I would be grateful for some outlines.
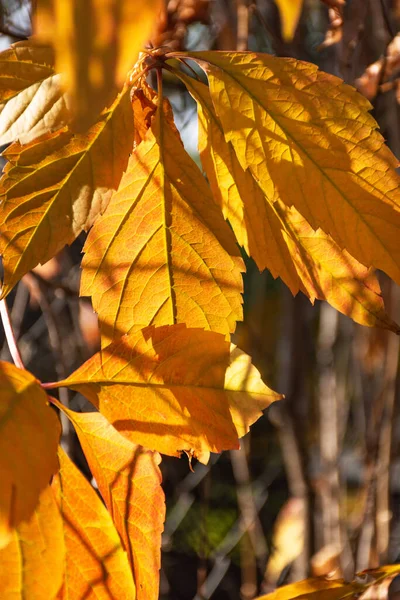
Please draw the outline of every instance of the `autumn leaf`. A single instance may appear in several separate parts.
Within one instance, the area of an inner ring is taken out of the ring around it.
[[[201,461],[206,462],[210,451],[215,452],[238,447],[238,437],[243,436],[261,415],[261,411],[280,396],[265,386],[261,380],[259,372],[252,366],[250,357],[234,347],[230,355],[229,345],[220,334],[199,329],[187,329],[184,324],[174,326],[150,327],[126,336],[108,346],[89,360],[67,379],[53,386],[67,386],[84,394],[117,429],[133,442],[169,455],[179,455],[182,450],[197,455]]]
[[[319,227],[362,264],[385,270],[395,281],[400,282],[400,213],[398,200],[399,178],[394,169],[398,162],[386,146],[374,120],[368,112],[370,105],[366,99],[335,77],[319,71],[315,65],[294,60],[252,53],[200,52],[190,54],[191,58],[200,61],[208,76],[213,103],[223,128],[226,141],[231,142],[242,168],[249,170],[270,202],[281,200],[290,208],[293,204],[314,230]]]
[[[52,476],[58,470],[57,447],[60,434],[59,422],[55,413],[48,405],[46,395],[33,375],[16,367],[10,363],[0,362],[0,544],[0,548],[4,548],[11,540],[13,529],[19,526],[21,522],[30,520],[38,504],[40,494],[48,484]]]
[[[222,208],[225,218],[229,219],[238,241],[255,260],[260,270],[268,268],[274,277],[280,276],[295,296],[301,289],[313,303],[315,299],[327,301],[338,310],[364,325],[377,326],[398,332],[399,328],[386,314],[377,278],[370,270],[359,263],[347,251],[342,251],[332,238],[319,229],[315,232],[307,222],[294,207],[289,208],[280,201],[270,203],[249,170],[242,170],[231,143],[225,141],[221,124],[214,111],[207,86],[180,73],[182,80],[198,103],[199,125],[199,149],[203,165],[216,201]]]
[[[285,42],[291,42],[294,36],[300,17],[303,4],[303,0],[274,0],[279,10],[282,27],[282,36]]]
[[[132,114],[129,95],[129,90],[125,90],[87,133],[74,135],[66,129],[42,136],[26,145],[14,143],[3,154],[9,162],[0,181],[0,225],[2,233],[0,240],[0,253],[3,257],[4,273],[3,297],[7,295],[20,278],[39,263],[45,263],[67,244],[71,243],[82,230],[87,230],[98,215],[105,209],[111,194],[117,187],[128,160],[133,141]]]
[[[81,296],[91,295],[94,308],[98,314],[104,342],[150,324],[163,325],[184,322],[191,327],[201,327],[226,334],[235,330],[236,322],[242,318],[242,295],[243,285],[241,276],[244,266],[233,234],[212,198],[210,190],[199,169],[185,151],[178,134],[167,118],[157,111],[157,115],[143,143],[139,144],[129,161],[127,170],[104,215],[98,219],[89,234],[84,249],[85,254],[82,264]]]
[[[116,430],[100,413],[85,413],[81,414],[62,408],[73,424],[92,473],[128,554],[137,589],[137,600],[158,600],[159,574],[161,559],[161,536],[165,515],[165,502],[161,484],[161,475],[158,465],[161,459],[158,454],[133,444],[120,434]]]
[[[92,124],[105,105],[111,101],[118,88],[124,84],[128,70],[132,68],[138,57],[139,52],[149,38],[162,4],[161,0],[146,0],[146,2],[133,2],[129,0],[95,0],[91,2],[82,2],[78,0],[41,0],[37,7],[35,22],[35,31],[41,41],[52,44],[56,53],[56,67],[58,72],[63,73],[67,89],[70,93],[77,128],[82,131]]]
[[[362,589],[360,585],[355,587],[351,584],[344,585],[342,580],[330,580],[322,578],[311,578],[277,588],[274,592],[259,597],[255,600],[292,600],[296,598],[316,600],[339,600],[348,595],[349,598],[352,598],[353,593]]]
[[[21,523],[13,533],[11,542],[0,551],[0,597],[4,600],[23,600],[27,599],[42,600],[51,600],[55,598],[61,587],[63,581],[65,557],[65,551],[62,519],[51,489],[48,485],[40,495],[38,504],[29,521]]]
[[[259,597],[255,600],[294,600],[297,598],[315,600],[341,600],[345,598],[349,599],[368,598],[386,598],[390,582],[395,576],[399,574],[400,569],[398,564],[377,567],[377,569],[371,569],[358,573],[353,582],[347,583],[340,579],[326,579],[323,577],[315,577],[280,587],[271,593]]]
[[[66,552],[65,575],[63,588],[59,596],[60,600],[109,600],[114,597],[123,600],[135,600],[136,593],[126,554],[122,547],[120,539],[108,512],[92,487],[60,447],[59,451],[60,471],[53,480],[52,487],[63,518],[64,534]]]
[[[62,91],[60,82],[61,76],[54,71],[54,58],[52,49],[27,40],[16,43],[0,54],[0,145],[8,144],[16,140],[25,143],[45,133],[57,129],[69,120],[69,113],[65,96]]]

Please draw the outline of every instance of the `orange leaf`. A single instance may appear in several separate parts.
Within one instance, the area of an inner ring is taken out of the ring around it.
[[[124,600],[135,600],[136,594],[127,556],[122,547],[120,539],[107,510],[94,490],[60,447],[59,451],[60,471],[53,480],[52,485],[63,519],[66,554],[65,577],[63,588],[59,596],[60,600],[109,600],[113,598]]]
[[[119,431],[134,442],[170,455],[178,455],[182,451],[196,454],[205,463],[210,451],[219,452],[225,449],[238,448],[238,437],[243,436],[261,415],[261,411],[280,396],[265,386],[261,380],[259,372],[252,366],[250,358],[234,346],[230,356],[229,345],[220,334],[199,329],[187,329],[184,324],[157,328],[149,327],[122,338],[91,358],[67,379],[57,385],[64,385],[82,392]]]
[[[242,283],[241,272],[245,268],[233,235],[213,200],[208,186],[200,171],[184,149],[178,134],[166,118],[159,111],[145,139],[131,156],[127,171],[121,181],[119,191],[113,196],[108,208],[90,232],[84,248],[85,254],[82,265],[81,295],[91,295],[94,309],[98,312],[103,338],[110,340],[130,331],[150,324],[163,325],[184,322],[191,327],[201,327],[227,334],[235,329],[236,321],[242,318]]]
[[[400,568],[398,564],[393,565],[388,565],[365,571],[358,573],[354,581],[350,583],[346,583],[342,580],[331,580],[320,577],[311,578],[291,584],[280,587],[271,593],[259,597],[255,600],[293,600],[297,599],[324,600],[365,599],[386,598],[389,585],[392,579],[399,574]]]
[[[370,270],[358,262],[346,250],[342,251],[332,238],[319,229],[315,232],[294,207],[288,208],[280,200],[270,203],[249,170],[242,170],[231,143],[225,141],[221,124],[214,111],[208,88],[203,84],[181,74],[181,79],[198,102],[199,122],[199,148],[202,161],[216,201],[221,205],[224,215],[230,222],[239,242],[254,259],[261,270],[268,268],[275,278],[280,276],[295,295],[300,289],[313,301],[317,299],[328,301],[334,307],[363,325],[382,327],[396,332],[400,329],[386,314],[377,279]]]
[[[66,85],[71,94],[78,129],[83,130],[92,124],[97,115],[112,98],[117,90],[125,81],[129,69],[133,67],[139,52],[150,37],[159,10],[162,4],[161,0],[146,0],[146,2],[132,2],[132,0],[94,0],[90,2],[65,0],[41,0],[38,4],[36,13],[35,30],[41,40],[55,46],[57,71],[65,75]]]
[[[161,459],[158,454],[133,444],[120,434],[116,430],[100,413],[86,413],[80,414],[62,408],[73,423],[92,473],[128,554],[137,589],[137,600],[158,600],[161,536],[165,515],[165,502],[161,484],[161,475],[158,465]]]
[[[0,53],[1,72],[0,77],[0,145],[4,145],[12,142],[17,139],[24,142],[34,139],[44,133],[55,129],[66,123],[69,119],[69,114],[60,83],[60,75],[55,73],[53,68],[54,62],[53,51],[48,47],[39,45],[27,40],[16,43],[6,50]]]
[[[13,529],[23,521],[30,519],[39,502],[39,496],[48,484],[51,477],[58,469],[57,446],[60,434],[60,426],[56,413],[47,405],[47,397],[33,375],[16,367],[10,363],[0,362],[0,537],[0,549],[10,542]]]
[[[49,486],[44,489],[39,498],[39,502],[29,521],[20,524],[12,535],[12,540],[4,549],[0,550],[0,597],[4,600],[23,600],[27,599],[44,600],[51,600],[55,598],[62,585],[64,572],[65,554],[62,519],[51,489]]]
[[[82,230],[86,230],[92,225],[94,220],[105,208],[112,192],[117,188],[133,144],[132,112],[129,95],[129,90],[125,90],[87,133],[75,135],[65,129],[43,136],[25,145],[14,143],[3,153],[9,162],[0,181],[0,225],[2,233],[0,240],[0,253],[3,257],[4,271],[4,284],[2,292],[4,297],[24,274],[40,263],[45,263],[67,244],[72,242]]]
[[[374,120],[368,112],[371,104],[357,92],[335,77],[319,71],[315,65],[294,60],[252,53],[200,52],[191,54],[192,59],[210,62],[202,64],[208,75],[213,103],[223,128],[226,140],[232,143],[242,168],[249,170],[270,202],[281,199],[288,206],[294,206],[314,229],[321,227],[341,248],[345,248],[362,264],[385,270],[395,281],[400,282],[400,214],[398,196],[399,178],[394,169],[398,162],[386,146]]]

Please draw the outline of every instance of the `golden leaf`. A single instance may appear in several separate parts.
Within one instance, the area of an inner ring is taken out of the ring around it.
[[[16,367],[10,363],[0,362],[0,537],[0,549],[10,543],[13,530],[22,522],[30,519],[39,502],[39,497],[58,468],[57,449],[60,433],[60,426],[56,414],[48,405],[46,395],[33,375]]]
[[[82,230],[87,230],[96,218],[106,207],[112,191],[116,189],[127,163],[133,142],[132,112],[129,95],[129,90],[125,90],[87,133],[74,135],[66,129],[43,136],[25,145],[14,143],[3,154],[9,161],[0,182],[0,225],[2,233],[0,240],[0,253],[3,257],[4,273],[3,297],[7,295],[20,278],[39,263],[44,264],[67,244],[72,242]]]
[[[162,4],[161,0],[147,0],[143,2],[128,0],[94,0],[90,2],[78,0],[41,0],[38,4],[35,23],[35,30],[40,40],[53,45],[56,53],[56,65],[57,71],[64,74],[67,88],[71,95],[71,100],[75,115],[75,123],[78,130],[83,130],[90,126],[104,107],[111,101],[117,90],[125,81],[129,69],[133,67],[140,51],[149,38]]]
[[[270,203],[250,171],[242,169],[231,143],[225,141],[221,124],[214,111],[208,88],[203,84],[181,74],[181,78],[198,103],[199,121],[199,147],[201,158],[215,198],[222,209],[225,217],[229,219],[238,241],[255,260],[260,270],[268,268],[275,277],[281,277],[295,295],[301,289],[313,303],[315,299],[327,301],[338,310],[364,325],[377,326],[398,332],[400,328],[386,314],[377,279],[373,273],[336,244],[332,238],[319,229],[315,232],[307,222],[294,207],[288,208],[280,200]]]
[[[275,2],[278,7],[280,15],[282,34],[282,36],[285,42],[291,42],[294,36],[301,14],[303,4],[303,0],[275,0]]]
[[[121,538],[128,555],[137,588],[137,600],[158,600],[159,572],[161,561],[161,536],[165,515],[165,505],[164,494],[161,487],[161,475],[158,465],[161,459],[158,454],[133,444],[119,433],[100,413],[78,413],[62,408],[73,423],[92,473]]]
[[[61,76],[55,73],[53,68],[54,62],[53,51],[48,47],[39,45],[31,41],[21,41],[0,53],[0,145],[8,144],[16,140],[25,143],[43,134],[56,129],[65,124],[70,119],[65,96],[62,91],[60,81]]]
[[[48,485],[40,495],[38,504],[29,521],[21,523],[13,533],[11,542],[0,551],[0,597],[4,600],[23,600],[27,599],[44,600],[51,600],[57,596],[63,581],[65,557],[65,550],[62,519],[51,489]]]
[[[235,330],[236,322],[242,318],[242,283],[241,272],[245,268],[233,235],[213,200],[207,183],[195,164],[186,152],[173,125],[157,111],[157,116],[145,139],[131,156],[126,172],[104,215],[98,219],[89,234],[84,248],[85,254],[82,265],[81,295],[91,295],[94,307],[98,314],[104,340],[113,339],[136,328],[151,324],[162,325],[184,322],[191,327],[201,327],[227,334]]]
[[[238,440],[261,415],[261,411],[281,397],[263,384],[259,373],[251,363],[250,358],[238,349],[229,352],[229,345],[220,334],[199,329],[187,329],[184,324],[156,328],[150,327],[126,336],[108,346],[89,360],[67,379],[57,384],[68,386],[83,393],[117,429],[132,441],[170,455],[178,455],[183,451],[194,452],[203,462],[207,462],[209,452],[219,452],[225,449],[238,448]]]
[[[232,143],[242,168],[249,170],[270,202],[281,200],[290,208],[293,204],[314,230],[319,227],[362,264],[382,269],[400,283],[400,214],[398,197],[399,178],[394,169],[398,162],[386,146],[374,120],[368,112],[371,104],[357,92],[335,77],[319,71],[315,65],[299,61],[252,53],[200,52],[191,54],[191,58],[200,61],[208,76],[213,104],[221,122],[226,140]]]
[[[136,592],[127,557],[108,511],[89,483],[71,461],[61,448],[59,448],[60,471],[53,480],[52,486],[63,520],[66,553],[65,574],[63,587],[58,597],[62,600],[109,600],[114,597],[120,600],[136,600]]]

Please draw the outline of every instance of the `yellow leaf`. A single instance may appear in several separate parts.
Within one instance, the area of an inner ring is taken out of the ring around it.
[[[30,41],[24,41],[14,44],[8,49],[0,53],[0,145],[5,145],[17,140],[25,143],[46,132],[54,130],[69,121],[69,114],[65,97],[62,92],[60,81],[60,75],[55,73],[53,68],[54,62],[53,52],[49,47],[41,46]]]
[[[62,408],[74,425],[89,466],[126,549],[134,576],[137,592],[137,600],[158,600],[161,537],[165,515],[165,502],[161,484],[161,475],[158,465],[161,459],[158,454],[133,444],[120,434],[116,430],[100,413],[86,413],[80,414]]]
[[[184,322],[191,327],[201,327],[226,334],[234,331],[237,320],[242,318],[241,294],[243,287],[241,272],[245,269],[235,239],[221,212],[214,202],[209,188],[202,174],[184,149],[178,134],[167,118],[159,110],[146,137],[132,155],[118,191],[112,198],[107,210],[90,232],[84,248],[85,254],[82,265],[81,295],[91,295],[94,308],[98,314],[104,342],[148,324],[163,325]]]
[[[208,75],[213,103],[223,128],[226,140],[232,143],[242,168],[249,170],[270,202],[281,200],[288,206],[294,206],[314,229],[320,228],[363,264],[385,270],[395,281],[400,282],[400,214],[398,197],[399,178],[394,169],[397,162],[377,130],[377,124],[369,113],[370,103],[354,90],[335,77],[319,71],[316,66],[291,59],[248,53],[202,52],[190,54],[196,60],[210,62],[202,64]]]
[[[280,201],[270,203],[249,170],[242,170],[231,143],[225,141],[221,124],[213,109],[208,88],[203,84],[181,74],[181,79],[198,102],[199,124],[199,148],[202,161],[216,201],[222,208],[225,217],[229,219],[238,241],[255,260],[260,270],[268,268],[275,277],[281,277],[295,295],[301,289],[313,303],[315,299],[327,301],[338,310],[364,325],[377,326],[398,332],[399,328],[386,314],[377,279],[372,272],[357,261],[346,251],[342,251],[332,238],[319,229],[315,232],[294,207],[289,208]]]
[[[252,366],[250,358],[237,349],[229,353],[229,345],[220,334],[199,329],[187,329],[184,324],[156,328],[150,327],[124,337],[107,347],[88,361],[73,374],[57,386],[65,385],[83,393],[118,430],[134,442],[170,455],[179,455],[182,450],[194,454],[206,463],[210,451],[215,452],[238,447],[238,440],[261,415],[261,411],[280,396],[262,384],[259,372]]]
[[[0,549],[10,542],[13,529],[22,522],[30,519],[39,502],[39,496],[48,484],[52,475],[58,470],[57,447],[60,434],[60,426],[56,413],[47,405],[47,396],[33,376],[9,363],[0,362],[0,532]]]
[[[2,235],[0,239],[0,253],[3,257],[4,273],[3,297],[7,295],[20,278],[39,263],[44,264],[67,244],[72,242],[82,230],[86,230],[92,225],[95,218],[105,209],[113,190],[117,188],[133,144],[132,110],[130,105],[129,90],[125,90],[87,133],[74,135],[66,129],[43,136],[25,145],[14,143],[3,154],[9,161],[0,182],[0,224]]]
[[[62,591],[58,597],[62,600],[108,600],[112,598],[120,600],[136,600],[136,593],[126,554],[122,547],[120,539],[107,510],[94,490],[60,447],[59,451],[60,471],[53,480],[52,487],[63,518],[64,534],[66,552],[65,577]]]
[[[340,600],[347,596],[350,600],[356,592],[362,591],[362,586],[354,586],[350,584],[345,585],[342,580],[329,580],[322,578],[312,578],[277,588],[274,592],[259,597],[255,600],[293,600],[296,598],[315,600]]]
[[[291,42],[293,38],[301,15],[303,0],[275,0],[276,5],[278,6],[282,27],[282,36],[285,42]]]
[[[0,550],[0,597],[4,600],[51,600],[55,598],[62,585],[64,572],[65,550],[62,519],[51,489],[48,485],[39,497],[39,502],[29,521],[20,524],[12,535],[12,540],[4,549]]]
[[[346,583],[342,580],[329,580],[322,577],[315,577],[280,587],[273,592],[259,597],[255,600],[293,600],[298,599],[304,600],[308,599],[313,600],[338,600],[364,598],[386,598],[391,579],[399,574],[400,568],[398,564],[393,565],[388,565],[365,571],[358,573],[354,581],[350,583]]]
[[[143,2],[128,0],[94,0],[90,2],[78,0],[41,0],[38,4],[35,23],[35,29],[40,40],[53,45],[56,52],[56,65],[57,71],[64,74],[67,88],[71,95],[78,130],[86,129],[93,122],[104,106],[108,104],[117,90],[125,81],[129,69],[133,67],[140,51],[149,38],[162,4],[162,0],[147,0]]]

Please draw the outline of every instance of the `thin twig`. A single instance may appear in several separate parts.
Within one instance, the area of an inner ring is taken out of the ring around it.
[[[18,347],[17,343],[12,326],[9,312],[7,304],[5,299],[0,300],[0,312],[5,334],[10,352],[13,360],[16,366],[21,369],[25,369],[23,361],[20,353]]]

